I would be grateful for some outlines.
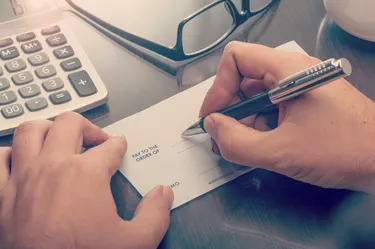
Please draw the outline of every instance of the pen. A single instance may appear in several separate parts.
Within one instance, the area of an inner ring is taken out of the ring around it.
[[[343,58],[338,60],[334,59],[330,59],[292,75],[280,81],[276,87],[267,92],[264,92],[254,96],[247,100],[238,103],[216,112],[233,118],[239,120],[254,114],[285,101],[296,97],[304,93],[343,77],[349,76],[352,72],[352,68],[350,63],[347,59]],[[206,133],[203,125],[205,117],[203,117],[182,133],[182,137],[189,137],[195,135]]]

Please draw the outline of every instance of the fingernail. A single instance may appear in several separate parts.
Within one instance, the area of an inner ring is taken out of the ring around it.
[[[157,197],[161,194],[163,187],[164,186],[157,186],[151,190],[147,195],[148,198],[153,198]]]
[[[168,186],[164,186],[163,189],[163,195],[170,209],[171,209],[174,199],[174,194],[171,188],[171,187]]]
[[[214,138],[215,132],[214,133],[215,129],[215,126],[213,118],[210,116],[212,115],[208,116],[204,119],[204,127],[206,131],[210,136]]]
[[[170,208],[172,207],[173,199],[174,201],[174,196],[173,192],[169,186],[158,186],[153,189],[149,192],[150,193],[146,196],[151,199],[155,198],[159,198],[162,196],[166,202],[167,206]]]
[[[213,153],[217,155],[220,155],[219,151],[217,151],[213,146],[212,151]]]
[[[219,148],[218,147],[215,141],[212,141],[212,149],[213,153],[214,153],[218,155],[220,154]]]

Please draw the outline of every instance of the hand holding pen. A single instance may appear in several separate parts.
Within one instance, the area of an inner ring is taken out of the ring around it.
[[[238,93],[241,89],[250,100],[254,95],[276,89],[279,83],[287,82],[289,76],[321,63],[318,59],[301,54],[281,51],[257,45],[244,43],[231,43],[225,50],[215,81],[202,104],[200,116],[204,118],[204,128],[213,140],[213,150],[225,159],[238,164],[262,168],[280,173],[299,180],[324,187],[345,188],[373,192],[375,175],[371,174],[363,175],[357,172],[359,163],[363,172],[372,172],[374,161],[368,161],[368,156],[375,147],[375,110],[374,103],[343,79],[336,80],[324,86],[305,93],[296,98],[292,98],[276,103],[278,108],[268,113],[259,113],[240,120],[216,112],[239,102]],[[340,67],[344,61],[332,61],[328,62]]]
[[[238,120],[248,117],[252,115],[274,107],[279,104],[299,96],[310,91],[334,81],[350,75],[352,71],[351,65],[347,59],[342,59],[338,60],[334,59],[330,59],[296,73],[280,81],[275,88],[258,94],[248,99],[239,102],[216,112]],[[182,136],[187,137],[205,133],[204,124],[205,116],[198,121],[181,134]]]

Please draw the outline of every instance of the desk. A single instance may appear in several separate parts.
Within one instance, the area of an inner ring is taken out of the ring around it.
[[[261,170],[255,170],[173,211],[170,228],[160,247],[177,249],[192,248],[309,248],[321,247],[329,248],[330,240],[339,237],[334,228],[341,223],[336,222],[338,217],[342,220],[347,216],[339,209],[355,195],[346,191],[326,190],[297,182],[282,176]],[[176,79],[145,62],[109,40],[75,17],[68,15],[67,20],[75,32],[108,88],[110,95],[109,104],[84,114],[102,127],[142,110],[181,91]],[[326,17],[322,1],[300,0],[281,0],[277,8],[266,14],[273,16],[261,35],[252,30],[246,34],[247,41],[276,46],[291,40],[296,40],[309,54],[325,59],[331,57],[346,57],[352,62],[354,69],[353,75],[348,79],[359,89],[371,98],[375,100],[375,45],[355,38],[345,33]],[[120,216],[127,220],[131,217],[140,199],[139,195],[119,172],[113,178],[111,185]],[[208,78],[210,73],[203,72],[193,77]],[[9,142],[9,137],[0,140],[2,144]]]

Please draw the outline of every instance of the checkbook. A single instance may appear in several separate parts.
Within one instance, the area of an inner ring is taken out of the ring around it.
[[[128,141],[128,151],[122,162],[119,170],[126,177],[142,196],[146,194],[154,187],[158,185],[170,185],[174,193],[175,199],[172,208],[176,208],[236,178],[252,170],[252,168],[238,165],[228,162],[212,152],[210,137],[206,134],[195,136],[191,138],[182,138],[180,134],[198,118],[200,107],[207,92],[213,83],[214,77],[201,83],[153,106],[143,111],[119,121],[103,129],[110,134],[122,134],[126,136]],[[296,42],[292,41],[277,47],[283,50],[306,53]]]

